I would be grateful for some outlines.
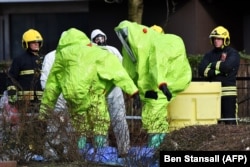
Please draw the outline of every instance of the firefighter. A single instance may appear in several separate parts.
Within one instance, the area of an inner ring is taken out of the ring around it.
[[[229,46],[230,42],[230,37],[229,32],[226,28],[222,26],[218,26],[212,30],[209,36],[210,41],[214,48],[210,51],[205,54],[199,65],[199,75],[203,77],[208,81],[213,82],[221,82],[222,86],[221,109],[221,118],[225,124],[236,124],[237,112],[237,95],[236,78],[240,63],[240,57],[238,51]]]
[[[19,125],[18,123],[19,131],[19,142],[21,142],[17,144],[22,144],[26,146],[26,148],[35,153],[39,154],[43,154],[44,136],[46,129],[46,125],[37,120],[37,115],[39,111],[40,102],[41,98],[43,92],[41,87],[40,80],[41,69],[43,58],[40,54],[40,50],[43,44],[43,38],[37,30],[33,29],[30,29],[23,33],[22,40],[22,46],[25,51],[21,54],[13,58],[12,63],[8,72],[8,84],[7,89],[8,99],[9,105],[14,106],[18,110],[19,116]]]
[[[127,154],[130,146],[130,136],[128,126],[126,119],[126,111],[124,99],[122,90],[118,87],[116,87],[108,94],[107,98],[109,107],[109,111],[113,128],[114,134],[115,135],[118,149],[118,156],[122,156]],[[118,58],[121,63],[122,63],[122,57],[120,53],[117,48],[113,47],[114,46],[107,45],[107,38],[106,34],[99,29],[96,29],[92,31],[91,36],[91,40],[94,44],[95,43],[101,47],[102,49],[107,50],[114,54],[114,56]]]
[[[168,132],[168,116],[167,107],[170,102],[176,95],[187,87],[191,81],[192,75],[191,68],[188,61],[184,44],[181,38],[173,34],[168,34],[160,33],[152,28],[133,22],[132,22],[126,20],[121,22],[115,29],[115,31],[123,46],[122,52],[123,58],[123,65],[138,87],[140,94],[140,98],[144,104],[142,110],[142,125],[149,135],[148,142],[148,146],[151,148],[156,148],[160,146]]]
[[[65,100],[66,100],[71,122],[77,134],[80,135],[78,139],[78,148],[81,149],[85,148],[87,138],[94,138],[93,143],[95,147],[100,148],[106,146],[107,142],[107,137],[110,124],[110,118],[106,101],[106,97],[115,85],[120,87],[134,99],[135,105],[138,108],[140,104],[138,89],[124,69],[118,59],[109,52],[100,48],[99,46],[93,45],[85,33],[75,28],[70,28],[62,34],[57,47],[55,61],[50,71],[42,99],[41,104],[39,118],[41,120],[45,120],[48,118],[56,103],[58,96],[62,93]]]
[[[10,68],[8,74],[8,85],[7,89],[10,103],[14,103],[18,102],[17,105],[23,105],[23,101],[30,101],[30,105],[28,111],[29,112],[39,112],[39,107],[40,101],[42,94],[42,90],[40,82],[41,69],[43,58],[39,53],[40,50],[43,44],[43,39],[41,35],[36,29],[30,29],[23,33],[22,46],[25,50],[25,52],[18,56],[14,57]]]

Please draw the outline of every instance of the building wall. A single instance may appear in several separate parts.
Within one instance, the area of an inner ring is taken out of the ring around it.
[[[243,47],[243,50],[247,51],[245,52],[249,54],[250,54],[250,15],[246,15],[245,17],[244,15],[243,24],[243,45],[244,43]]]
[[[88,30],[88,4],[86,0],[81,2],[77,2],[71,3],[67,2],[53,3],[30,3],[18,4],[14,3],[8,4],[0,4],[0,11],[3,13],[0,13],[0,34],[3,34],[0,39],[0,60],[10,60],[14,57],[18,55],[23,50],[21,45],[22,39],[22,34],[27,30],[31,28],[37,29],[42,35],[44,40],[44,44],[42,48],[42,53],[45,54],[50,51],[56,48],[58,40],[62,32],[68,28],[73,27],[86,31]]]
[[[176,34],[181,36],[186,44],[187,52],[190,54],[201,54],[212,48],[211,47],[208,37],[213,28],[217,26],[221,25],[225,27],[229,30],[231,39],[231,46],[235,47],[237,50],[241,51],[245,50],[250,55],[250,28],[250,12],[245,1],[232,1],[222,0],[218,1],[214,0],[188,0],[183,6],[174,13],[171,14],[168,21],[166,29],[167,32]]]
[[[199,44],[196,42],[197,38],[198,28],[196,28],[197,25],[196,10],[197,12],[196,1],[192,1],[187,3],[185,3],[187,4],[174,13],[170,15],[168,24],[166,29],[167,33],[171,33],[179,35],[183,39],[186,46],[186,49],[188,53],[195,53]]]

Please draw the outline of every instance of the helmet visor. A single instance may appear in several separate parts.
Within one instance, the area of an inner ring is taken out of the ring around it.
[[[116,32],[116,33],[122,44],[124,48],[128,54],[134,64],[136,62],[136,58],[129,45],[128,40],[127,42],[128,38],[127,40],[128,34],[128,30],[124,28],[125,29],[121,29],[117,31]]]

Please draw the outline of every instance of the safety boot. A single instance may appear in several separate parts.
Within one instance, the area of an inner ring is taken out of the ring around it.
[[[166,135],[165,133],[160,133],[162,134],[149,134],[148,143],[148,147],[154,148],[158,148],[160,146],[164,139]]]
[[[103,135],[97,135],[95,136],[94,137],[94,141],[95,147],[99,148],[104,147],[107,143],[107,137]]]
[[[85,136],[81,136],[78,141],[78,149],[84,149],[86,145],[86,137]]]

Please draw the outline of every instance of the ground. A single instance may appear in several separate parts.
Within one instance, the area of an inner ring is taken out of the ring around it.
[[[173,132],[168,135],[164,141],[161,147],[162,150],[173,150],[178,151],[182,150],[183,151],[187,150],[200,151],[250,151],[250,124],[228,125],[219,124],[217,125],[213,125],[207,126],[209,125],[193,126],[187,127]]]
[[[219,124],[215,125],[204,125],[196,126],[198,125],[186,127],[172,132],[168,134],[164,141],[156,153],[156,156],[160,154],[157,152],[161,150],[168,151],[250,151],[250,124],[228,125]],[[145,134],[141,133],[141,135],[135,135],[131,136],[137,139],[131,141],[133,145],[140,144],[141,146],[143,140],[145,140]],[[39,163],[35,163],[30,165],[26,167],[49,167],[49,164]],[[58,167],[65,166],[65,164],[59,164],[57,165],[53,164],[52,167]],[[71,167],[80,166],[73,163],[66,165]],[[99,165],[95,164],[94,166],[106,166],[104,165]],[[88,166],[93,166],[93,164],[91,165]]]

